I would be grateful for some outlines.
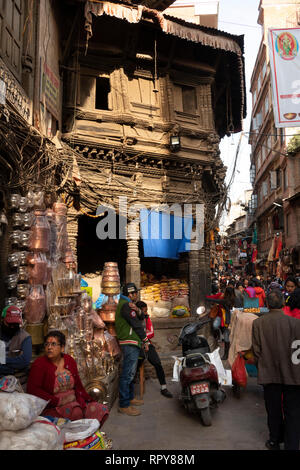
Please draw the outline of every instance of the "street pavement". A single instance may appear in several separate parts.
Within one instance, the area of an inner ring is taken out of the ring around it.
[[[178,399],[180,387],[178,382],[173,382],[168,378],[168,389],[175,395],[171,400],[161,395],[158,380],[151,378],[146,381],[144,403],[141,407],[142,415],[134,417],[118,413],[118,400],[115,401],[108,419],[102,429],[113,442],[113,450],[235,450],[266,450],[264,444],[268,437],[267,421],[264,404],[262,387],[257,384],[257,378],[248,377],[248,384],[240,399],[235,398],[230,387],[225,387],[227,398],[218,408],[212,411],[212,426],[208,427],[203,426],[199,416],[190,413],[180,404]],[[136,385],[137,398],[139,393],[139,385]]]

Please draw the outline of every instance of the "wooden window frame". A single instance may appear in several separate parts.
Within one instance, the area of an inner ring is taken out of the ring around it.
[[[3,60],[9,69],[18,80],[19,81],[21,80],[22,70],[22,30],[24,7],[24,0],[0,0],[0,56]],[[14,20],[15,10],[17,9],[19,13],[20,17],[19,30],[19,38],[16,37],[13,27],[9,24],[7,16],[7,7],[9,1],[12,5],[12,24],[14,24]],[[8,56],[6,52],[6,44],[7,34],[12,38],[11,56]],[[14,50],[13,44],[15,43],[19,50],[19,56],[17,65],[14,64]]]

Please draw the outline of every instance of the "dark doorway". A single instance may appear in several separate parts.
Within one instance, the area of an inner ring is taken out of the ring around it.
[[[126,270],[127,245],[126,240],[110,239],[101,240],[97,237],[96,230],[97,225],[101,218],[93,218],[86,216],[80,216],[78,224],[77,255],[78,255],[78,270],[82,275],[99,271],[102,271],[105,262],[117,262],[118,264],[121,283],[124,283]],[[119,222],[119,218],[117,215],[117,228],[116,232],[118,235]]]

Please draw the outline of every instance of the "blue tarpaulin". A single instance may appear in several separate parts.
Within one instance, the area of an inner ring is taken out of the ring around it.
[[[179,254],[181,253],[190,251],[190,245],[193,221],[192,217],[179,217],[169,213],[154,211],[143,209],[140,213],[140,217],[141,237],[143,241],[144,255],[146,257],[154,257],[172,259],[179,259]]]

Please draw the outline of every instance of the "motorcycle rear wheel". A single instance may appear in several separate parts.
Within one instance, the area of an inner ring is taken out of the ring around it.
[[[202,421],[205,426],[210,426],[212,425],[212,421],[211,412],[209,407],[199,410]]]

